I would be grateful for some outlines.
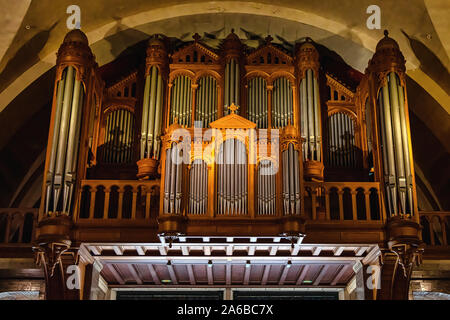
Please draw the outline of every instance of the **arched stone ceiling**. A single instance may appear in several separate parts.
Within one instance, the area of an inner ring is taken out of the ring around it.
[[[92,44],[105,38],[120,19],[124,27],[133,28],[154,21],[197,14],[234,13],[244,13],[282,18],[310,25],[332,33],[373,51],[378,40],[382,35],[381,30],[369,30],[366,26],[366,8],[372,4],[377,4],[381,7],[382,27],[391,30],[391,36],[398,40],[408,62],[408,69],[417,71],[423,63],[408,44],[408,40],[402,33],[402,29],[410,38],[426,41],[426,46],[447,69],[450,63],[444,47],[439,39],[445,36],[446,32],[440,29],[439,37],[427,10],[427,6],[423,0],[389,1],[348,0],[344,1],[326,0],[319,1],[295,0],[279,0],[276,5],[267,0],[249,1],[228,1],[214,2],[201,0],[195,1],[169,0],[162,1],[124,0],[99,0],[95,1],[81,0],[76,2],[81,8],[82,28],[87,34]],[[67,30],[65,23],[67,18],[66,9],[74,1],[68,0],[53,1],[49,0],[33,1],[12,44],[7,51],[0,64],[1,73],[0,78],[0,111],[29,84],[54,64],[54,54]],[[15,69],[10,79],[5,79],[4,69],[21,49],[32,41],[34,45],[34,52],[30,49],[25,70]],[[449,112],[450,107],[448,93],[440,82],[433,84],[427,79],[428,90],[439,103]],[[412,72],[411,77],[420,84],[424,72]],[[267,32],[271,31],[271,25],[266,25]],[[426,3],[436,12],[436,7]]]
[[[448,56],[449,36],[448,20],[450,4],[445,0],[376,1],[362,0],[334,1],[278,0],[276,4],[268,0],[214,1],[150,0],[78,0],[76,4],[81,7],[82,30],[87,34],[94,53],[100,65],[110,62],[127,48],[155,33],[162,33],[188,41],[195,31],[204,36],[204,32],[212,33],[218,38],[223,38],[233,27],[241,38],[246,39],[251,37],[245,30],[264,37],[269,33],[279,42],[285,41],[292,43],[306,36],[336,52],[351,66],[363,72],[384,29],[389,29],[390,35],[398,41],[407,61],[407,73],[413,81],[414,93],[409,93],[412,111],[440,142],[446,151],[450,152],[450,97],[450,77],[448,71],[450,64]],[[0,48],[0,122],[8,109],[22,107],[27,109],[19,111],[29,120],[33,113],[25,114],[28,110],[39,110],[39,106],[28,106],[22,102],[31,100],[22,97],[25,88],[38,87],[37,83],[50,75],[56,59],[55,54],[66,32],[66,7],[74,3],[70,0],[32,0],[24,17],[24,10],[17,10],[16,25],[20,25],[14,38]],[[374,3],[381,7],[382,30],[370,30],[366,28],[366,7]],[[1,126],[0,149],[14,132]],[[431,104],[420,104],[423,95],[425,91]],[[51,96],[51,88],[46,87],[45,92],[38,94]],[[0,0],[1,7],[10,6],[10,11],[14,10],[9,1],[5,4]],[[41,105],[49,102],[42,98]],[[431,105],[433,109],[426,109]]]

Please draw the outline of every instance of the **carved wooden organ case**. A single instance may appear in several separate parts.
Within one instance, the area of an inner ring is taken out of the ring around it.
[[[80,131],[68,129],[69,136],[76,134],[71,143],[81,140],[78,154],[69,154],[72,166],[54,166],[58,159],[59,145],[52,151],[56,141],[53,132],[57,126],[50,130],[46,170],[46,182],[43,194],[45,212],[57,211],[70,212],[75,204],[80,206],[81,192],[72,193],[73,185],[79,192],[81,179],[114,180],[159,180],[158,215],[199,218],[222,217],[274,217],[303,216],[304,181],[382,181],[382,157],[379,150],[377,114],[374,110],[372,73],[362,74],[341,62],[328,71],[328,64],[322,64],[321,53],[324,49],[308,38],[290,51],[273,42],[270,36],[257,48],[249,48],[232,32],[217,48],[208,47],[196,33],[194,40],[175,47],[168,37],[154,36],[148,42],[144,59],[133,69],[123,70],[115,60],[107,66],[121,76],[114,80],[108,79],[108,73],[97,67],[86,40],[73,35],[61,45],[54,105],[63,107],[54,109],[51,117],[64,117],[64,103],[76,105],[79,98],[71,93],[77,82],[68,89],[72,100],[66,98],[59,82],[74,76],[72,68],[78,73],[77,65],[83,65],[85,94],[80,121],[73,119]],[[406,178],[400,194],[411,203],[411,178]],[[69,43],[85,54],[72,61],[70,52],[64,49]],[[78,157],[76,175],[67,173],[62,184],[60,168],[73,168]],[[347,84],[348,74],[359,80],[352,86]],[[62,186],[66,195],[59,201]],[[77,146],[71,146],[70,150],[77,150]]]

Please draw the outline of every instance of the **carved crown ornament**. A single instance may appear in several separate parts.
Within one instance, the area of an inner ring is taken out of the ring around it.
[[[309,68],[314,71],[314,76],[317,80],[320,65],[319,60],[319,54],[317,50],[313,44],[311,39],[307,38],[306,42],[297,46],[296,55],[296,63],[298,70],[298,76],[299,80],[300,80],[306,77],[306,72]]]

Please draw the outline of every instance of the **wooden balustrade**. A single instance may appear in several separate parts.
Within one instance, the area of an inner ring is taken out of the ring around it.
[[[75,216],[75,221],[123,220],[148,220],[156,218],[159,207],[159,190],[160,180],[154,180],[145,181],[135,180],[83,180],[81,185],[77,212]]]
[[[445,246],[449,246],[450,242],[450,212],[439,211],[435,211],[429,212],[420,211],[419,213],[421,226],[423,227],[422,232],[422,239],[427,245],[432,246],[441,247]]]
[[[381,203],[380,186],[379,182],[305,182],[305,213],[307,217],[312,220],[326,220],[330,221],[334,220],[341,221],[347,220],[354,221],[386,221],[385,210]]]
[[[0,243],[4,243],[8,244],[15,243],[31,243],[34,238],[36,226],[37,226],[38,210],[37,208],[0,208]]]

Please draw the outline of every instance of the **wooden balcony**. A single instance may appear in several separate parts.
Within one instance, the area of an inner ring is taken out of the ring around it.
[[[434,211],[430,212],[420,211],[420,221],[422,228],[422,239],[426,244],[425,253],[425,257],[435,259],[450,258],[450,212],[446,211]]]
[[[19,256],[21,257],[28,256],[32,257],[32,252],[31,248],[34,237],[37,224],[38,214],[38,208],[0,208],[0,248],[2,257],[15,257]]]
[[[83,180],[77,210],[74,216],[75,227],[73,236],[77,241],[157,241],[158,217],[160,213],[159,180],[142,181],[134,180]],[[384,238],[383,226],[386,219],[381,200],[379,182],[305,182],[303,217],[307,220],[306,224],[307,236],[305,242],[317,241],[333,243],[340,242],[381,242]],[[252,216],[248,214],[230,215],[191,214],[183,211],[187,221],[187,235],[276,235],[280,233],[280,221],[283,217],[279,211],[276,215],[261,215],[257,213]]]

